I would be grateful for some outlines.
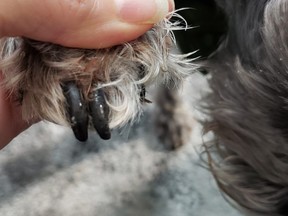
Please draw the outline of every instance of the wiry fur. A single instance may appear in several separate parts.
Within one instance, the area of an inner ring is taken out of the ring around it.
[[[171,52],[174,48],[175,43],[173,34],[171,30],[179,27],[165,19],[137,40],[107,49],[93,50],[68,48],[53,44],[40,42],[22,38],[5,38],[1,40],[1,51],[0,68],[4,75],[4,82],[1,84],[9,91],[11,96],[21,100],[22,105],[23,115],[26,120],[32,119],[44,119],[61,124],[69,125],[65,110],[66,104],[61,85],[68,81],[76,81],[77,85],[82,92],[86,101],[89,100],[88,96],[91,91],[101,88],[104,90],[106,99],[110,109],[109,119],[111,128],[118,126],[122,126],[136,117],[141,110],[141,100],[139,94],[141,85],[149,86],[153,84],[164,83],[170,88],[174,88],[180,84],[182,79],[192,71],[194,66],[182,55],[174,54]]]
[[[226,12],[229,23],[229,29],[226,40],[222,44],[215,56],[209,60],[208,68],[211,72],[210,84],[212,91],[207,100],[209,120],[205,123],[205,129],[214,133],[215,139],[206,144],[211,169],[221,189],[239,205],[248,210],[252,215],[283,216],[288,215],[288,33],[287,29],[288,21],[288,0],[217,0]]]

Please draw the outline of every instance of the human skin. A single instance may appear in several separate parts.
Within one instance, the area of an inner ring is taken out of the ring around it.
[[[41,41],[54,43],[69,47],[88,48],[105,48],[135,39],[147,31],[156,23],[164,18],[170,12],[174,9],[174,0],[73,0],[4,0],[0,0],[0,37],[4,37],[21,36]],[[0,149],[6,145],[15,137],[30,126],[37,121],[33,120],[27,122],[22,120],[21,111],[21,106],[17,105],[7,94],[4,89],[0,87]],[[3,79],[0,71],[0,82]]]

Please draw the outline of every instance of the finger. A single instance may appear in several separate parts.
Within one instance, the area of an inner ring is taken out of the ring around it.
[[[10,141],[24,130],[28,128],[31,124],[30,124],[22,119],[21,107],[13,102],[5,93],[3,89],[0,88],[0,149],[1,149],[10,142]],[[1,73],[0,75],[0,82],[1,80]]]
[[[174,6],[173,1],[169,0],[74,0],[44,0],[42,1],[36,0],[14,1],[8,0],[0,0],[0,34],[3,36],[23,36],[42,41],[52,42],[66,46],[88,48],[101,48],[110,46],[135,39],[149,29],[155,23],[163,19]]]

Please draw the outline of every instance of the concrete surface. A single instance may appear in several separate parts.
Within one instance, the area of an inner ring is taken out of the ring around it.
[[[238,212],[229,206],[217,189],[210,173],[204,168],[199,157],[202,140],[200,125],[195,121],[200,115],[196,108],[197,101],[207,89],[205,80],[200,74],[194,74],[182,90],[183,100],[185,104],[188,124],[192,126],[191,136],[188,142],[179,150],[172,152],[166,150],[158,139],[153,126],[153,115],[155,108],[150,104],[139,123],[120,131],[114,131],[112,141],[101,141],[95,133],[90,133],[90,139],[86,144],[78,143],[69,129],[49,123],[40,123],[34,126],[19,136],[8,146],[0,152],[0,216],[7,216],[240,216]]]

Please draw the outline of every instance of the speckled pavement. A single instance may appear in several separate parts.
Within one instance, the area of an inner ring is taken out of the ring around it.
[[[240,214],[227,203],[217,189],[210,173],[204,168],[199,157],[202,141],[201,128],[196,120],[200,114],[196,107],[197,101],[207,89],[205,78],[196,73],[187,82],[181,91],[184,103],[183,110],[187,115],[186,121],[192,127],[191,136],[186,145],[173,152],[166,150],[158,139],[153,126],[153,118],[154,109],[153,105],[149,105],[140,121],[132,126],[120,131],[114,131],[112,140],[108,141],[101,141],[95,133],[90,133],[89,141],[85,144],[76,142],[70,129],[44,122],[35,125],[15,139],[12,143],[0,152],[0,216],[7,216],[240,216]]]

